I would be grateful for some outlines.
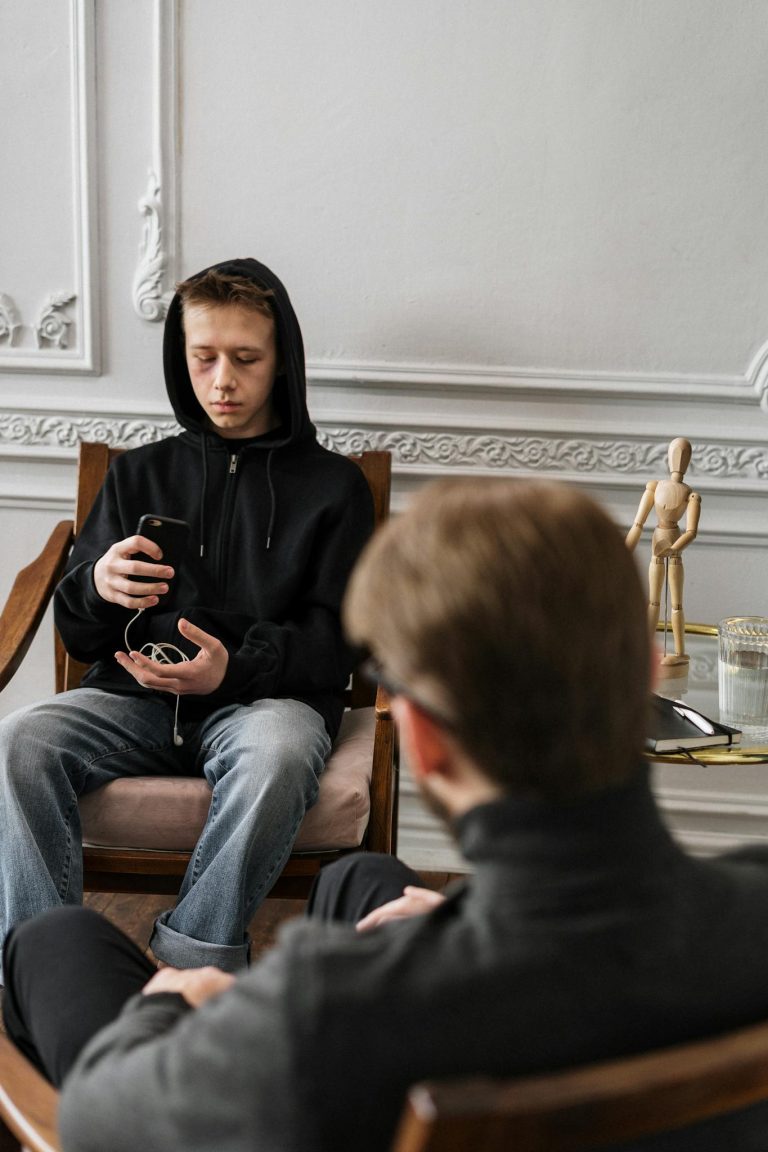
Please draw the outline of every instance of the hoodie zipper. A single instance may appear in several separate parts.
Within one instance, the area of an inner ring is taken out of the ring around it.
[[[228,554],[234,496],[239,460],[239,453],[231,453],[229,459],[222,511],[221,531],[219,539],[218,574],[218,584],[220,591],[224,596],[227,583],[226,578],[226,558]]]

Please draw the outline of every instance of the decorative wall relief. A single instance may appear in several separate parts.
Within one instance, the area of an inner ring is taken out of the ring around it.
[[[32,328],[38,349],[67,349],[69,345],[69,329],[74,323],[73,318],[65,313],[64,309],[78,299],[76,293],[55,293],[49,295],[48,302],[43,308],[37,322]],[[22,332],[27,326],[22,323],[21,316],[11,296],[0,293],[0,346],[13,347],[17,332]]]
[[[61,373],[84,374],[99,371],[99,353],[96,165],[95,158],[95,0],[37,0],[33,6],[22,0],[6,0],[3,24],[19,38],[17,52],[3,57],[9,91],[27,92],[28,73],[35,77],[32,99],[20,98],[14,110],[37,155],[46,157],[46,174],[32,196],[12,198],[13,227],[6,230],[3,251],[4,287],[14,294],[0,296],[0,373]],[[19,180],[30,174],[31,149],[21,148],[2,157],[5,168]],[[34,235],[36,258],[30,262],[29,239]]]
[[[768,415],[768,340],[760,348],[754,357],[747,371],[747,379],[751,383],[763,411]]]
[[[166,273],[167,257],[163,249],[162,200],[160,183],[155,173],[149,172],[147,194],[139,200],[139,209],[144,218],[144,229],[140,252],[140,260],[134,277],[133,288],[134,308],[140,317],[149,321],[159,321],[164,319],[173,293],[172,289],[163,293],[163,279]]]
[[[325,448],[345,454],[357,454],[369,450],[389,450],[398,470],[437,474],[451,471],[519,474],[565,474],[601,483],[626,476],[634,484],[639,476],[652,473],[665,465],[667,446],[665,441],[612,440],[540,435],[520,436],[497,434],[470,435],[450,432],[422,432],[377,428],[332,427],[317,423],[318,440]],[[153,442],[181,431],[173,418],[41,415],[0,412],[0,444],[73,446],[82,440],[101,440],[117,447]],[[706,443],[698,439],[689,470],[691,474],[718,483],[724,481],[752,482],[758,492],[768,483],[768,447]]]
[[[436,467],[489,472],[568,474],[604,480],[618,476],[636,477],[651,473],[665,464],[667,445],[661,441],[595,440],[584,437],[479,435],[443,432],[390,431],[346,428],[318,428],[318,437],[325,447],[347,454],[357,454],[366,450],[390,450],[396,463],[435,471]],[[690,467],[691,474],[719,479],[768,482],[768,447],[703,443],[699,441]]]
[[[94,441],[116,447],[134,447],[155,442],[180,431],[180,427],[173,419],[161,420],[134,418],[87,416],[75,417],[6,413],[0,415],[0,445],[41,446],[64,448],[75,448],[81,441]]]
[[[154,98],[152,163],[149,171],[147,190],[139,201],[139,211],[143,220],[139,262],[133,280],[132,296],[134,309],[139,317],[150,322],[163,321],[174,290],[171,285],[165,287],[166,277],[174,281],[178,254],[178,222],[176,165],[178,80],[177,51],[178,0],[155,0],[153,13],[154,31],[153,91]]]
[[[16,331],[21,327],[18,311],[12,298],[6,294],[0,294],[0,343],[9,347],[13,346]]]
[[[35,331],[38,347],[43,348],[51,346],[60,349],[66,349],[68,345],[68,331],[73,322],[71,317],[65,314],[64,309],[76,300],[76,294],[59,293],[51,295],[35,327]]]

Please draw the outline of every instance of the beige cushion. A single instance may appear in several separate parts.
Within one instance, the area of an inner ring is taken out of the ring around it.
[[[103,846],[192,851],[199,837],[208,812],[211,790],[204,779],[184,777],[133,777],[116,780],[82,797],[79,802],[84,843]],[[375,719],[374,708],[361,708],[344,715],[339,733],[321,779],[317,804],[305,815],[293,851],[313,851],[358,847],[362,842],[370,811],[370,786]]]

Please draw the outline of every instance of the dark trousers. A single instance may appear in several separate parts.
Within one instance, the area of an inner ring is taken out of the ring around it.
[[[89,908],[63,905],[17,925],[6,937],[3,958],[5,985],[3,1015],[7,1033],[26,1056],[58,1088],[85,1044],[98,1030],[115,1019],[128,999],[141,990],[155,969],[138,947],[108,920]],[[315,882],[306,910],[310,917],[354,923],[370,911],[401,895],[406,884],[420,884],[419,876],[392,856],[362,853],[347,857],[323,869]]]

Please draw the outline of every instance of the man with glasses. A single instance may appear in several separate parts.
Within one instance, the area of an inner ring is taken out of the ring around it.
[[[155,972],[127,939],[88,909],[60,909],[17,927],[6,946],[6,1021],[17,1042],[62,1088],[60,1123],[66,1151],[309,1149],[336,1152],[388,1149],[408,1086],[421,1079],[469,1075],[507,1076],[620,1056],[730,1028],[768,1014],[768,853],[758,850],[705,861],[691,859],[673,841],[658,814],[642,755],[650,670],[645,598],[633,560],[613,522],[587,497],[562,485],[485,479],[448,481],[427,488],[371,541],[352,577],[344,608],[349,636],[372,651],[375,673],[389,688],[409,767],[427,803],[446,819],[472,870],[467,880],[443,896],[425,892],[414,874],[392,858],[361,854],[325,869],[315,889],[309,917],[286,926],[276,947],[238,977],[212,969]],[[764,1116],[753,1108],[708,1147],[745,1147],[745,1131],[765,1130]],[[674,1149],[703,1146],[677,1134]]]

